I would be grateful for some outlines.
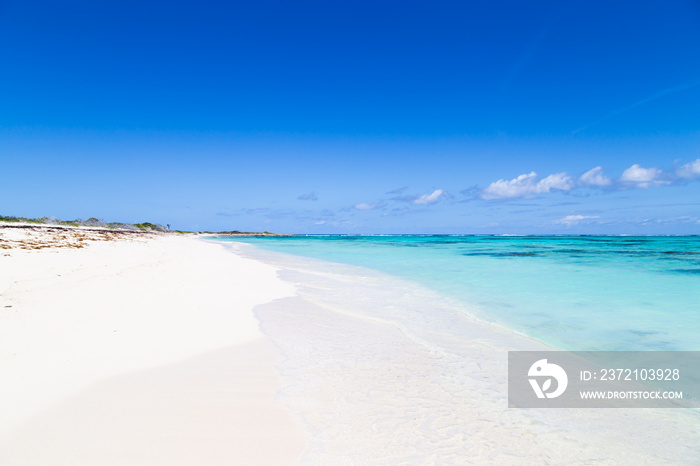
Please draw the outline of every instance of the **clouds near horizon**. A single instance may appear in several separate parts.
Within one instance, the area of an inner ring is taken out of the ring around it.
[[[612,180],[603,174],[602,166],[598,166],[581,175],[579,179],[579,184],[586,186],[592,186],[603,187],[608,186],[612,184]]]
[[[668,172],[656,167],[646,168],[637,163],[624,170],[617,179],[612,179],[603,174],[603,168],[598,166],[584,173],[576,181],[564,172],[556,173],[540,179],[537,173],[533,171],[528,174],[522,174],[510,180],[503,179],[493,182],[479,192],[479,198],[486,200],[517,198],[526,198],[555,191],[568,192],[577,188],[620,189],[658,187],[700,178],[700,158],[679,167],[675,172]]]
[[[619,179],[620,182],[629,185],[645,189],[651,186],[657,186],[670,183],[671,182],[659,179],[663,173],[661,169],[657,168],[643,168],[638,164],[634,164],[623,172]]]
[[[419,196],[417,199],[413,200],[412,204],[417,205],[421,205],[425,206],[437,203],[441,197],[448,195],[444,191],[440,189],[435,189],[432,193]]]
[[[686,179],[700,178],[700,158],[699,158],[680,167],[675,173],[680,177]]]
[[[601,217],[595,216],[573,215],[568,215],[554,222],[555,223],[564,224],[562,225],[571,226],[577,224],[588,219],[597,219]]]
[[[528,197],[536,194],[547,193],[556,190],[567,191],[573,188],[573,184],[570,176],[563,172],[550,175],[542,179],[538,179],[538,174],[534,171],[528,174],[523,174],[513,179],[509,180],[500,179],[492,183],[480,193],[480,197],[485,200],[509,198],[524,197]]]

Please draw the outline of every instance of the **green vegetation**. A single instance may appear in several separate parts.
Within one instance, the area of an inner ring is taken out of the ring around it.
[[[0,216],[0,221],[7,222],[12,222],[21,223],[19,222],[28,223],[38,223],[36,224],[46,223],[44,218],[37,219],[35,218],[28,218],[12,216]]]
[[[154,224],[149,222],[146,222],[142,223],[134,224],[133,226],[137,228],[142,230],[153,231],[157,231],[166,232],[170,230],[168,228],[158,224]]]
[[[14,216],[4,216],[0,215],[0,222],[25,223],[51,225],[78,226],[99,227],[111,229],[121,229],[151,231],[170,232],[169,228],[163,225],[146,222],[136,224],[132,224],[120,222],[111,222],[107,223],[102,220],[92,217],[86,220],[79,219],[71,220],[60,220],[53,217],[29,218]]]
[[[169,225],[165,226],[149,222],[145,222],[132,224],[119,222],[106,222],[97,218],[93,217],[86,219],[62,220],[52,217],[30,218],[11,216],[4,216],[0,215],[0,222],[25,223],[35,224],[52,225],[95,227],[110,229],[115,229],[139,231],[168,232],[184,234],[193,234],[194,232],[179,230],[171,230]],[[280,235],[269,232],[243,232],[236,229],[231,231],[205,232],[205,234],[214,235],[247,236],[294,236],[292,235]]]

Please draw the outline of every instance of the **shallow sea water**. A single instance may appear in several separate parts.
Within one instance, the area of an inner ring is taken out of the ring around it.
[[[507,350],[560,349],[550,330],[577,349],[632,349],[654,338],[681,346],[675,340],[638,332],[635,339],[585,339],[591,347],[567,337],[567,330],[575,327],[582,336],[595,333],[585,325],[591,318],[590,310],[572,325],[564,316],[546,314],[564,307],[574,317],[576,306],[551,305],[539,311],[548,331],[542,337],[531,331],[542,325],[518,326],[505,318],[519,309],[535,309],[527,300],[527,283],[544,283],[553,270],[579,266],[586,278],[571,286],[571,277],[553,277],[549,290],[561,290],[559,297],[540,301],[567,303],[567,297],[575,295],[586,304],[604,302],[599,296],[584,298],[598,272],[626,287],[634,282],[616,272],[601,272],[606,261],[629,274],[693,277],[693,273],[675,272],[669,263],[641,266],[636,256],[603,251],[613,246],[595,243],[591,269],[573,264],[561,254],[519,255],[522,250],[536,249],[538,239],[522,239],[496,247],[500,239],[483,242],[478,238],[455,243],[420,243],[431,241],[452,241],[451,237],[385,238],[325,240],[272,239],[261,248],[236,242],[231,245],[240,253],[278,266],[280,277],[294,284],[299,295],[257,307],[262,329],[281,351],[283,360],[279,367],[285,383],[278,397],[301,417],[312,439],[303,464],[694,464],[700,456],[700,421],[695,410],[563,409],[533,410],[507,409]],[[650,304],[664,301],[645,289],[645,297],[631,300],[652,315],[656,312]],[[672,255],[668,241],[653,254],[662,259]],[[543,259],[526,273],[521,259]],[[547,243],[547,248],[574,249],[557,241]],[[675,243],[688,253],[697,243]],[[492,303],[507,303],[494,316]],[[618,334],[627,335],[618,316]],[[676,268],[692,269],[693,259]],[[492,281],[509,290],[499,294]],[[663,332],[672,337],[672,324]],[[513,326],[529,335],[512,331]]]
[[[418,283],[445,296],[458,300],[475,315],[488,321],[497,322],[563,349],[576,350],[700,350],[700,240],[700,236],[633,237],[611,236],[533,236],[515,237],[493,236],[313,236],[309,237],[233,238],[264,249],[370,268]]]

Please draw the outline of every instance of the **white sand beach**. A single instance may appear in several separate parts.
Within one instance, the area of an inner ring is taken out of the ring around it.
[[[419,286],[371,270],[264,251],[239,243],[217,244],[187,235],[122,233],[96,229],[56,229],[17,225],[0,230],[0,465],[284,465],[581,464],[687,464],[699,455],[696,417],[678,416],[671,410],[520,410],[507,408],[506,355],[509,349],[546,349],[540,342],[454,310],[455,303]]]
[[[260,330],[252,310],[255,305],[294,294],[294,289],[277,278],[273,267],[226,252],[222,246],[178,235],[133,234],[74,228],[13,227],[0,229],[0,443],[0,465],[151,464],[295,464],[305,449],[306,438],[295,417],[274,398],[281,381],[274,368],[278,354]]]

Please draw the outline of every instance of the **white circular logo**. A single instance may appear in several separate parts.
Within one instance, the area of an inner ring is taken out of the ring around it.
[[[559,396],[566,390],[568,383],[568,378],[566,373],[563,368],[558,365],[551,363],[547,363],[547,359],[542,359],[535,362],[530,368],[528,372],[528,377],[536,377],[528,379],[538,398],[555,398]],[[557,381],[556,387],[553,391],[549,391],[552,387],[552,379]],[[539,383],[539,379],[542,379],[542,384]]]

